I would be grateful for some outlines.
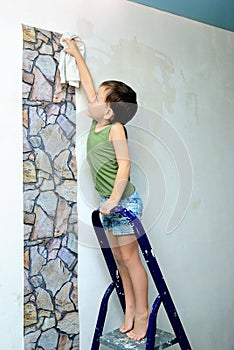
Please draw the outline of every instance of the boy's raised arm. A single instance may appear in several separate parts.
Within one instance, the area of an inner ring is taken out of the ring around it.
[[[64,37],[63,41],[66,42],[67,46],[68,47],[63,50],[67,53],[68,53],[74,57],[79,71],[80,76],[81,84],[85,92],[88,102],[92,102],[94,98],[96,95],[96,93],[93,82],[92,77],[86,64],[79,50],[75,41]]]

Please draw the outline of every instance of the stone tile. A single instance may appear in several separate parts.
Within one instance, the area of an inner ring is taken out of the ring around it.
[[[74,337],[73,341],[72,348],[72,350],[79,350],[80,349],[79,342],[79,334],[78,334]]]
[[[71,170],[68,165],[69,164],[69,160],[71,155],[69,150],[63,150],[59,155],[55,157],[54,162],[54,171],[56,172],[57,176],[63,179],[72,179],[73,177]]]
[[[68,334],[75,334],[79,333],[79,324],[78,313],[76,312],[70,312],[72,313],[67,313],[62,319],[58,321],[58,330],[59,328],[61,332],[64,332]]]
[[[37,308],[40,309],[52,311],[54,309],[53,306],[52,300],[50,295],[47,291],[42,288],[38,287],[40,288],[36,288],[35,293],[36,291],[36,300]]]
[[[24,98],[27,98],[29,95],[31,91],[31,85],[24,82],[22,84],[22,94]]]
[[[26,224],[25,228],[26,228],[26,226],[29,231],[29,226],[27,225],[34,225],[36,216],[35,216],[34,212],[33,214],[29,214],[25,213],[24,216],[24,224]]]
[[[76,262],[76,255],[72,254],[69,250],[64,247],[62,247],[59,251],[58,255],[64,263],[68,266],[69,270],[72,270]]]
[[[38,313],[38,317],[42,317],[49,318],[51,317],[51,312],[49,311],[43,310],[39,310]]]
[[[46,191],[54,190],[55,189],[55,185],[53,180],[52,179],[50,180],[43,180],[42,185],[41,183],[40,190],[41,192]]]
[[[61,244],[61,239],[57,238],[54,238],[50,240],[49,241],[46,246],[49,253],[50,252],[54,250],[58,250],[60,248]]]
[[[47,43],[42,43],[41,47],[39,48],[39,52],[40,54],[51,55],[53,52],[53,50],[51,46],[46,44]]]
[[[72,207],[72,211],[71,215],[69,219],[69,223],[74,224],[72,223],[77,223],[78,221],[78,216],[77,207],[77,203],[75,203]]]
[[[60,105],[59,104],[51,103],[47,105],[45,109],[45,110],[47,117],[49,117],[53,115],[56,116],[58,116],[60,108]]]
[[[30,350],[35,349],[35,344],[40,335],[40,331],[38,329],[37,331],[29,333],[30,334],[25,335],[24,342],[25,346],[25,350]]]
[[[73,278],[72,281],[73,283],[72,288],[71,299],[76,307],[78,304],[78,293],[77,278]]]
[[[52,237],[53,237],[54,225],[53,220],[49,218],[43,210],[38,206],[36,206],[35,209],[36,218],[35,223],[32,234],[32,239],[34,240],[39,238]]]
[[[24,211],[26,211],[28,213],[32,213],[34,208],[35,202],[36,197],[39,195],[39,190],[35,189],[37,190],[29,190],[24,192]]]
[[[37,181],[36,170],[35,165],[30,161],[25,161],[23,164],[23,177],[24,183],[30,183],[35,182]]]
[[[68,119],[74,124],[76,124],[76,113],[74,104],[70,102],[67,102],[66,107],[66,109],[65,114]]]
[[[71,208],[67,203],[65,199],[59,198],[59,200],[57,210],[57,215],[55,225],[55,236],[57,237],[66,233],[67,232],[68,220],[69,216],[71,212]]]
[[[76,157],[77,156],[73,155],[72,156],[69,163],[69,168],[71,169],[74,179],[77,179],[77,166]]]
[[[45,122],[38,114],[38,108],[36,107],[30,107],[29,110],[29,135],[32,136],[37,135],[41,129],[45,127]]]
[[[72,202],[76,202],[77,200],[77,185],[76,181],[70,180],[65,180],[63,183],[59,184],[56,188],[56,190],[60,196],[66,199],[67,201]]]
[[[37,323],[38,320],[37,315],[37,311],[35,305],[31,303],[27,303],[24,307],[24,324],[26,327]]]
[[[44,192],[41,192],[37,199],[37,205],[41,207],[48,216],[55,216],[57,208],[58,198],[54,191],[48,191]]]
[[[34,79],[34,75],[32,73],[24,72],[23,73],[23,77],[22,75],[23,82],[27,83],[31,85],[33,84]]]
[[[44,331],[55,327],[56,323],[55,317],[53,316],[49,318],[45,318],[44,321],[44,322],[41,328],[43,332]]]
[[[72,233],[69,233],[68,235],[67,248],[74,253],[77,253],[78,249],[78,240],[76,235]]]
[[[30,265],[29,256],[29,250],[25,250],[24,255],[24,268],[28,270],[29,270]]]
[[[58,350],[68,350],[72,349],[72,342],[67,335],[60,335],[58,347]]]
[[[49,290],[55,295],[60,288],[69,280],[70,280],[71,274],[62,261],[58,258],[57,259],[49,261],[46,266],[42,266],[41,273],[43,277],[46,284],[46,289]]]
[[[23,67],[22,67],[24,71],[29,72],[29,73],[32,72],[32,69],[35,58],[38,56],[38,52],[30,50],[24,50],[23,55]]]
[[[58,69],[56,75],[55,80],[54,93],[52,101],[56,103],[60,103],[65,101],[66,99],[66,95],[67,93],[66,89],[66,85],[61,85],[60,82],[60,76],[59,71]]]
[[[23,40],[26,41],[32,42],[36,42],[36,35],[35,30],[34,28],[29,26],[24,25],[22,26],[23,28]]]
[[[38,275],[37,276],[33,276],[30,280],[30,281],[33,286],[34,287],[36,288],[42,285],[43,281],[43,280],[42,276]]]
[[[30,140],[30,142],[32,145],[32,147],[37,148],[39,148],[41,145],[41,138],[38,136],[31,136],[29,140]]]
[[[70,138],[75,132],[75,128],[73,124],[63,115],[59,115],[57,119],[57,122],[63,130],[68,138]]]
[[[40,337],[38,342],[38,346],[41,346],[43,349],[48,350],[55,350],[57,349],[58,339],[59,336],[56,330],[54,328],[52,329],[46,330],[46,331],[42,333]]]
[[[56,69],[56,64],[52,56],[50,55],[46,55],[42,54],[44,55],[39,55],[37,59],[35,61],[35,65],[46,78],[48,81],[53,82],[54,82],[54,80]],[[43,95],[43,100],[46,100]],[[50,101],[51,101],[51,99],[47,100]]]
[[[70,143],[64,135],[59,125],[55,124],[56,125],[49,125],[44,128],[41,132],[40,134],[43,140],[45,147],[46,152],[54,159],[54,157],[60,154],[61,150],[64,150],[68,148]]]
[[[42,256],[41,255],[38,251],[38,247],[36,246],[34,246],[30,248],[30,259],[31,263],[30,270],[30,274],[31,276],[38,275],[38,274],[40,271],[42,266],[45,265],[46,261],[46,259]]]
[[[40,100],[51,101],[52,97],[52,93],[53,91],[51,86],[39,69],[35,67],[33,70],[34,78],[34,83],[32,88],[31,99],[34,100]]]
[[[72,286],[72,284],[71,282],[67,282],[56,295],[55,298],[55,306],[58,311],[62,313],[73,311],[74,311],[74,306],[70,299],[70,294]]]
[[[38,149],[34,152],[36,152],[36,165],[37,169],[39,169],[47,173],[52,174],[53,172],[50,160],[48,156],[45,152],[45,151],[41,149]]]
[[[26,107],[24,110],[23,108],[22,114],[23,126],[26,128],[28,128],[28,110]]]
[[[25,280],[24,285],[24,296],[30,295],[32,292],[32,287],[29,282],[29,274],[27,270],[28,269],[24,269],[24,282]]]
[[[48,36],[43,34],[42,32],[38,32],[37,37],[38,39],[42,39],[40,40],[46,43],[46,44],[49,43],[49,37]]]

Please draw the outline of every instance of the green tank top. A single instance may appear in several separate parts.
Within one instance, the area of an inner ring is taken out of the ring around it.
[[[93,121],[90,129],[87,141],[87,160],[89,164],[95,188],[101,196],[105,196],[110,197],[113,189],[114,184],[118,169],[118,165],[116,157],[114,148],[112,144],[109,140],[109,133],[111,128],[113,124],[111,124],[107,127],[101,130],[96,132],[95,129],[97,122]],[[128,197],[133,193],[135,189],[134,185],[130,181],[130,177],[124,192],[121,199]]]

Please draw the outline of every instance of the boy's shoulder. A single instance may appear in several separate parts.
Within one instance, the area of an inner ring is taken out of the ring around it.
[[[125,127],[122,123],[118,122],[115,122],[111,124],[111,129],[110,134],[111,132],[112,136],[121,136],[125,135],[126,139],[127,137],[127,132]]]

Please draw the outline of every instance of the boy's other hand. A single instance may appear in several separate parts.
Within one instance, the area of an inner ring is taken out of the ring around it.
[[[118,201],[114,201],[109,199],[101,205],[99,209],[100,213],[104,215],[110,215],[111,210],[117,206],[118,205]]]

